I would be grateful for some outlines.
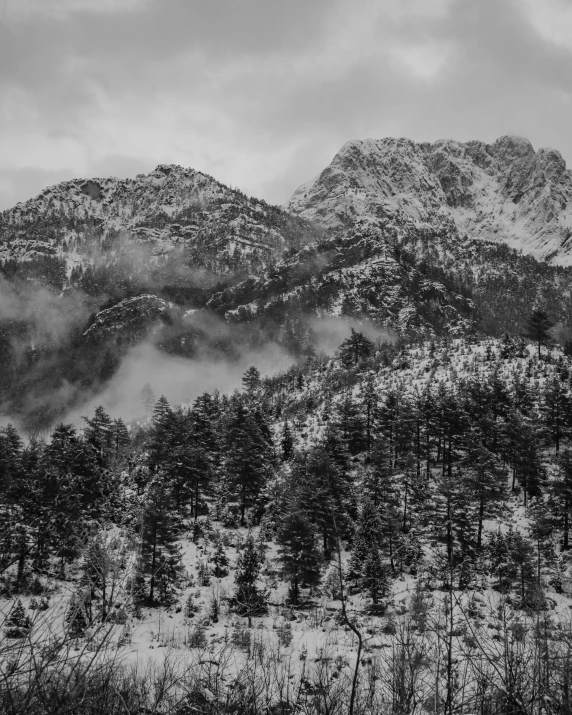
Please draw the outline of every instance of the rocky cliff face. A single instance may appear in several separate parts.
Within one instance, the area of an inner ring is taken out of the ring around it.
[[[113,261],[121,252],[138,250],[148,262],[157,265],[171,255],[184,254],[194,266],[205,267],[219,274],[245,274],[267,267],[277,260],[293,243],[297,246],[307,230],[312,233],[311,227],[280,210],[223,185],[201,172],[172,165],[160,165],[150,174],[122,180],[112,178],[68,181],[46,189],[38,196],[3,213],[0,218],[0,261],[28,261],[46,257],[63,259],[68,276],[74,268]]]
[[[428,225],[434,228],[455,228],[469,237],[504,243],[557,265],[572,265],[572,176],[560,154],[551,148],[535,151],[527,139],[504,136],[490,145],[477,141],[464,143],[447,140],[421,144],[405,139],[392,139],[351,141],[346,143],[318,178],[299,187],[286,206],[291,212],[330,227],[350,225],[359,217],[412,220],[419,226]]]
[[[159,320],[168,321],[167,313],[168,305],[165,301],[153,295],[142,295],[136,297],[123,300],[111,307],[98,312],[90,325],[83,333],[83,337],[92,340],[101,340],[108,336],[118,333],[128,334],[132,341],[145,336],[148,327]]]
[[[423,254],[423,244],[445,254],[451,238],[429,227],[420,235],[410,220],[400,223],[384,219],[373,220],[361,217],[351,226],[303,249],[265,274],[228,288],[212,297],[207,305],[229,321],[244,322],[272,317],[278,323],[284,322],[285,317],[323,315],[367,319],[401,334],[462,333],[471,328],[474,305],[462,283],[444,279],[452,277],[438,269]],[[459,254],[453,254],[449,260],[455,261]]]

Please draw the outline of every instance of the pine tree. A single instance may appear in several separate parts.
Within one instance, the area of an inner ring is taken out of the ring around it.
[[[472,550],[475,542],[474,531],[475,526],[470,507],[471,498],[457,472],[449,475],[448,471],[438,477],[434,507],[436,511],[435,518],[435,524],[437,535],[446,545],[446,574],[447,578],[458,572],[461,581],[460,588],[465,588],[468,584],[463,580],[467,573],[466,562],[474,560]]]
[[[81,564],[81,575],[80,584],[85,594],[85,605],[88,610],[90,622],[93,620],[92,603],[95,598],[99,600],[101,620],[105,622],[110,605],[116,597],[120,584],[120,574],[124,566],[124,552],[117,540],[106,540],[104,533],[99,532],[92,535],[88,542],[84,552]]]
[[[27,615],[20,599],[18,599],[5,622],[5,633],[7,638],[25,638],[28,634],[31,628],[32,624],[30,619]]]
[[[371,543],[368,548],[363,563],[362,570],[359,576],[358,581],[359,586],[368,591],[374,605],[378,605],[380,597],[386,596],[389,586],[389,582],[386,570],[383,565],[380,556],[379,550],[375,543]]]
[[[216,543],[212,560],[214,564],[214,576],[217,578],[221,578],[227,575],[229,562],[224,549],[221,539],[219,538]]]
[[[271,454],[268,441],[256,419],[242,404],[238,403],[231,414],[226,429],[226,453],[224,466],[227,483],[230,490],[238,498],[240,513],[240,523],[244,527],[246,509],[252,507],[262,490],[270,471]]]
[[[0,429],[0,495],[7,495],[15,490],[20,477],[22,469],[23,443],[16,430],[10,423],[5,427]]]
[[[377,403],[377,395],[373,376],[367,376],[361,387],[359,403],[363,433],[363,447],[366,453],[366,462],[369,461],[374,442],[374,419]]]
[[[378,549],[382,530],[377,508],[367,496],[362,503],[353,543],[352,553],[349,566],[348,577],[354,581],[359,579],[372,545]]]
[[[181,562],[181,552],[179,547],[171,545],[167,549],[164,545],[157,555],[155,577],[155,585],[158,595],[158,599],[161,604],[170,605],[176,601],[178,590],[181,585],[185,570]]]
[[[84,635],[89,625],[88,619],[85,610],[85,603],[83,594],[79,593],[73,595],[70,601],[66,615],[65,620],[68,626],[68,635],[72,638],[78,638]]]
[[[505,499],[505,487],[506,475],[496,456],[484,446],[479,434],[474,434],[469,437],[466,449],[466,455],[463,465],[463,481],[471,497],[475,498],[477,514],[477,533],[476,546],[478,550],[482,548],[483,521],[495,514],[495,508]]]
[[[555,375],[552,379],[547,380],[544,387],[541,400],[542,412],[547,430],[550,436],[550,441],[554,444],[556,452],[558,453],[565,428],[570,427],[570,415],[571,403],[569,394],[559,376]]]
[[[512,490],[515,491],[517,482],[522,486],[524,495],[524,504],[526,505],[529,498],[541,495],[541,486],[545,477],[544,469],[541,461],[540,446],[542,438],[542,432],[539,424],[533,419],[524,416],[517,410],[512,409],[505,423],[502,449],[503,455],[512,467]]]
[[[304,584],[312,586],[319,582],[320,574],[320,556],[316,548],[314,531],[301,508],[294,502],[282,519],[276,539],[278,546],[278,559],[282,567],[283,574],[290,581],[289,599],[292,604],[297,605],[299,601],[299,593],[300,585]]]
[[[152,424],[147,443],[148,455],[148,463],[149,469],[153,472],[163,467],[163,462],[169,457],[172,446],[172,435],[176,428],[176,417],[167,400],[164,396],[161,396],[154,406]]]
[[[551,502],[557,518],[562,527],[562,546],[563,550],[568,550],[570,546],[569,536],[572,513],[572,451],[569,449],[565,449],[560,456],[558,464],[558,470],[555,476],[549,485]]]
[[[338,349],[338,353],[343,365],[349,367],[357,365],[362,361],[370,357],[373,353],[375,345],[362,332],[357,332],[352,328],[350,328],[351,333],[349,337],[341,343]]]
[[[161,600],[168,602],[172,593],[179,583],[182,572],[180,548],[176,542],[182,527],[174,507],[174,501],[170,490],[164,482],[163,476],[159,472],[147,486],[141,518],[140,532],[141,546],[138,574],[140,590],[139,599],[144,598],[144,584],[148,583],[148,601],[153,604],[156,599],[156,587],[160,592]]]
[[[521,606],[527,606],[531,584],[535,583],[534,552],[534,547],[528,538],[519,532],[511,529],[505,534],[499,531],[490,535],[487,547],[487,551],[492,572],[498,576],[500,589],[505,593],[516,583],[519,593]]]
[[[513,580],[517,574],[516,568],[511,558],[511,548],[512,531],[505,535],[499,530],[490,534],[487,541],[486,550],[491,573],[497,577],[498,581],[497,587],[501,592],[505,593],[509,590]]]
[[[538,359],[541,360],[541,346],[545,344],[549,341],[550,337],[549,331],[553,324],[550,320],[547,313],[540,308],[534,309],[528,318],[524,336],[537,343],[538,347]]]
[[[121,418],[113,420],[112,431],[112,440],[115,457],[117,458],[122,450],[130,444],[130,439],[129,432],[125,424]]]
[[[66,561],[79,556],[77,535],[81,532],[84,521],[100,517],[104,506],[104,482],[93,448],[81,439],[72,425],[59,425],[52,434],[51,441],[44,450],[40,465],[43,478],[36,486],[36,499],[51,542],[61,559],[61,569]],[[46,542],[42,539],[38,545],[40,551],[45,550]]]
[[[515,341],[513,337],[507,332],[502,335],[501,344],[500,355],[502,359],[510,359],[516,356],[517,350],[517,346]]]
[[[285,419],[283,427],[280,444],[282,451],[282,458],[284,462],[288,462],[291,459],[293,451],[294,439],[287,419],[286,421]]]
[[[403,385],[397,388],[388,390],[374,410],[375,424],[375,436],[387,446],[389,453],[391,470],[401,465],[400,460],[413,440],[408,421],[406,417],[407,411]]]
[[[170,412],[161,422],[154,427],[154,441],[160,448],[160,455],[157,459],[170,484],[172,484],[177,509],[183,513],[189,501],[196,522],[199,514],[200,498],[205,496],[211,491],[214,468],[214,437],[208,417],[199,409],[194,408],[187,412],[180,409]],[[159,451],[153,446],[154,452]]]
[[[346,390],[340,401],[335,404],[335,424],[351,455],[356,455],[364,451],[367,447],[366,425],[363,413],[361,409],[361,405],[354,400],[350,391]]]
[[[551,539],[554,529],[554,519],[546,503],[542,498],[532,499],[526,510],[530,520],[529,534],[536,547],[537,567],[537,584],[540,585],[541,579],[542,557],[550,554],[551,550]]]
[[[160,424],[169,416],[172,411],[169,403],[167,398],[162,394],[153,407],[153,422],[156,424]]]
[[[530,585],[534,580],[534,557],[533,555],[534,551],[529,540],[518,532],[509,532],[508,543],[509,541],[509,552],[510,558],[516,569],[520,586],[520,593],[521,603],[524,607],[527,603],[527,596]]]
[[[250,366],[245,372],[242,378],[243,387],[250,395],[259,387],[260,383],[260,371],[254,366]]]
[[[84,430],[84,438],[88,444],[90,444],[94,450],[100,466],[106,465],[113,446],[113,423],[110,417],[105,411],[102,406],[98,406],[95,411],[94,417],[90,419],[86,417],[81,418],[86,422],[87,426]]]
[[[252,626],[252,617],[266,613],[266,598],[264,593],[258,588],[257,583],[261,567],[260,556],[252,535],[249,534],[244,544],[238,559],[235,575],[235,592],[229,600],[230,607],[237,613],[248,618],[248,627]]]
[[[322,549],[325,561],[329,561],[335,541],[334,517],[340,534],[345,538],[351,535],[352,521],[357,515],[354,492],[350,472],[350,467],[347,449],[343,441],[339,439],[335,430],[328,427],[322,441],[305,454],[300,455],[292,467],[292,478],[299,486],[297,492],[311,520],[315,524],[322,537]]]
[[[538,497],[542,491],[542,485],[545,479],[545,470],[542,464],[540,449],[540,439],[539,432],[534,425],[530,425],[528,429],[525,428],[520,434],[518,440],[518,449],[515,459],[515,468],[518,479],[523,489],[525,507],[529,498]]]

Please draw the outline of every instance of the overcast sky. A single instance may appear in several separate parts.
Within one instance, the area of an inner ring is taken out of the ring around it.
[[[508,132],[528,137],[535,147],[554,146],[572,165],[572,0],[0,0],[0,209],[8,207],[63,179],[82,176],[130,176],[151,170],[159,163],[175,163],[205,171],[219,180],[274,203],[283,203],[299,184],[321,172],[344,142],[353,138],[403,136],[418,140],[478,138],[489,142]]]

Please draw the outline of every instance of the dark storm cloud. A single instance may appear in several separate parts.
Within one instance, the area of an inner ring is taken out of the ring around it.
[[[297,185],[319,172],[347,139],[397,135],[425,141],[445,137],[490,140],[508,132],[526,135],[536,147],[551,145],[571,159],[569,70],[572,54],[565,27],[572,27],[572,16],[560,0],[292,0],[288,3],[265,0],[194,2],[186,0],[49,0],[7,0],[2,30],[0,81],[3,98],[0,154],[0,205],[5,207],[38,191],[40,182],[78,175],[135,174],[163,161],[189,165],[276,203],[286,200]]]

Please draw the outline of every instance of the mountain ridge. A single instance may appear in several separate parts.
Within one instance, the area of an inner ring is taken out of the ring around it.
[[[463,143],[453,140],[417,143],[409,139],[365,139],[346,142],[315,181],[302,184],[285,205],[288,210],[329,227],[349,225],[358,217],[391,217],[401,214],[410,218],[420,225],[427,224],[435,227],[455,225],[459,231],[473,237],[506,244],[558,265],[571,265],[572,247],[568,244],[572,231],[572,175],[560,153],[553,149],[534,150],[528,139],[506,135],[490,144],[476,140]]]
[[[0,214],[0,261],[27,261],[39,256],[61,257],[65,262],[68,276],[75,267],[87,265],[86,256],[98,241],[107,252],[120,249],[121,239],[144,248],[150,259],[156,259],[181,249],[196,248],[192,259],[217,273],[230,274],[269,265],[287,250],[292,233],[287,224],[294,223],[298,234],[303,233],[300,223],[279,209],[228,187],[202,172],[176,165],[159,164],[155,170],[132,179],[103,178],[75,179],[48,187],[38,195]]]
[[[449,141],[419,144],[407,139],[361,140],[346,143],[319,177],[299,188],[285,210],[232,189],[201,172],[166,163],[133,179],[77,179],[47,188],[36,197],[0,214],[0,296],[17,306],[0,317],[0,353],[5,369],[0,382],[0,410],[41,427],[98,392],[112,377],[129,347],[146,340],[163,352],[186,358],[206,355],[226,359],[274,342],[296,359],[311,350],[315,319],[367,322],[407,339],[465,335],[475,332],[498,337],[505,332],[522,333],[526,316],[539,305],[545,308],[563,341],[572,331],[572,268],[533,255],[561,240],[561,263],[568,261],[567,245],[560,236],[566,221],[572,180],[559,153],[549,150],[534,151],[528,140],[504,138],[491,145]],[[514,250],[498,231],[527,225],[527,255]],[[47,327],[57,326],[58,341],[51,339]],[[490,207],[488,220],[476,221]]]

